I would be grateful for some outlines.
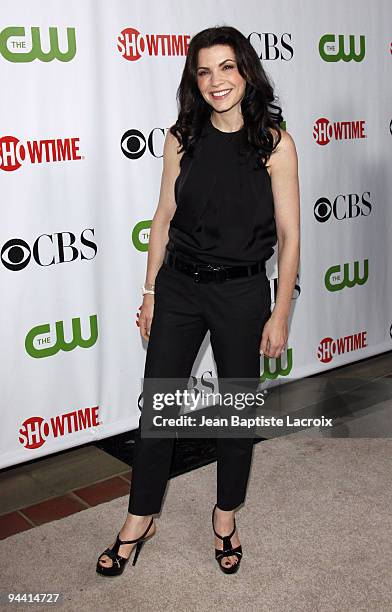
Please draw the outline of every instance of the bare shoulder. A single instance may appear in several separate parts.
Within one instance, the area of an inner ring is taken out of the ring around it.
[[[180,161],[182,154],[178,152],[181,147],[179,142],[175,136],[168,130],[165,136],[163,151],[163,164],[160,193],[157,211],[165,220],[165,222],[171,219],[176,208],[175,189],[175,182],[180,170]]]
[[[180,160],[184,152],[179,153],[179,149],[181,148],[180,144],[176,137],[168,130],[165,137],[163,153],[164,163],[175,167],[179,166]]]
[[[281,137],[279,142],[270,157],[268,163],[269,172],[270,174],[279,167],[283,167],[292,164],[297,165],[297,153],[294,140],[290,133],[286,130],[280,129]],[[275,145],[278,139],[278,131],[270,127],[270,131],[273,135]]]
[[[280,129],[281,138],[274,152],[284,152],[289,153],[295,151],[295,143],[293,138],[290,133],[286,130]],[[278,133],[276,129],[270,128],[270,132],[272,133],[274,140],[274,146],[278,139]]]

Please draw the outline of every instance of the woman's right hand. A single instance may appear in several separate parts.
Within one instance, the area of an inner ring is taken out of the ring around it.
[[[141,306],[139,308],[140,312],[137,313],[138,320],[136,322],[140,329],[140,332],[143,338],[147,341],[149,340],[150,331],[154,308],[154,294],[145,294],[143,297],[143,301]]]

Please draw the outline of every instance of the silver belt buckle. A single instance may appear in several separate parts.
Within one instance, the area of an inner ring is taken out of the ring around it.
[[[224,267],[218,266],[209,265],[208,267],[212,269],[214,273],[213,276],[215,282],[223,282],[228,279],[226,278],[228,277],[227,272],[228,271],[223,268]],[[221,274],[224,273],[224,276]]]

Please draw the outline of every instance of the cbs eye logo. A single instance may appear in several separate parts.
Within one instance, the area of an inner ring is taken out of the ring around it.
[[[140,131],[133,129],[135,130],[128,130],[123,136],[121,140],[121,149],[124,155],[129,159],[138,159],[143,156],[146,149],[146,141],[144,135]]]
[[[321,223],[325,223],[331,218],[341,221],[345,219],[353,219],[358,217],[367,216],[371,213],[372,209],[371,196],[370,192],[364,192],[361,194],[353,193],[337,195],[333,200],[326,197],[320,197],[315,203],[313,212],[316,220]]]
[[[94,228],[86,228],[81,233],[78,240],[76,235],[71,232],[60,232],[53,234],[42,234],[36,239],[31,247],[27,242],[22,239],[18,238],[11,239],[6,242],[1,249],[0,256],[1,263],[10,271],[20,271],[27,267],[32,257],[36,264],[40,266],[45,267],[61,263],[72,262],[79,258],[82,260],[89,260],[94,259],[97,253],[97,244],[87,235],[90,234],[94,238]]]
[[[31,251],[29,245],[24,241],[20,239],[14,239],[5,243],[1,251],[1,261],[6,268],[13,271],[19,271],[26,267],[30,261],[31,257]]]
[[[136,129],[130,129],[124,133],[121,139],[121,152],[129,159],[136,160],[142,157],[147,150],[153,157],[158,158],[163,157],[163,149],[165,137],[165,129],[161,128],[153,128],[146,138],[142,132]]]

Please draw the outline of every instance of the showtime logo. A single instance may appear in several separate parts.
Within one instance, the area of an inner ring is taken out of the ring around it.
[[[0,169],[6,171],[13,171],[19,169],[25,161],[35,164],[66,161],[76,161],[84,158],[79,154],[80,138],[74,138],[55,139],[35,140],[30,140],[23,143],[13,136],[4,136],[0,138]]]
[[[117,38],[117,47],[122,56],[129,61],[134,61],[138,60],[145,54],[152,56],[183,56],[187,54],[190,39],[190,35],[180,34],[147,34],[143,36],[139,31],[134,28],[125,28]]]
[[[42,446],[50,435],[55,438],[61,437],[83,430],[100,425],[98,418],[98,406],[94,407],[89,407],[63,414],[51,417],[48,422],[43,417],[34,416],[29,418],[24,421],[19,431],[19,442],[27,449],[36,449]]]
[[[342,354],[364,348],[367,346],[366,341],[366,337],[367,331],[363,331],[358,333],[349,335],[335,340],[329,337],[324,338],[320,343],[318,347],[317,356],[320,361],[324,363],[328,363],[331,362],[335,354]]]
[[[327,145],[332,139],[337,140],[365,139],[367,136],[364,132],[365,124],[365,120],[331,122],[326,118],[320,118],[315,123],[313,129],[313,137],[319,145]]]

